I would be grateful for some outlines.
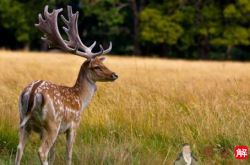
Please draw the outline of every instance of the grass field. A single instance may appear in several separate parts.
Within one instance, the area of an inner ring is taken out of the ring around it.
[[[112,83],[97,83],[98,89],[91,103],[82,115],[82,120],[78,132],[73,154],[73,164],[87,164],[91,165],[98,164],[134,164],[151,165],[172,164],[181,148],[181,144],[185,142],[190,143],[194,153],[199,160],[201,164],[223,164],[227,165],[250,164],[250,160],[244,161],[234,160],[233,149],[235,145],[250,145],[250,63],[226,62],[214,62],[190,61],[126,57],[107,57],[105,64],[119,75],[119,79]],[[0,164],[13,164],[18,140],[18,132],[19,116],[17,106],[18,97],[22,89],[33,80],[42,79],[65,85],[72,86],[76,79],[80,66],[84,59],[74,56],[53,53],[36,53],[0,51]],[[40,138],[34,134],[30,139],[26,147],[22,163],[32,165],[39,164],[37,153]],[[57,142],[56,164],[63,165],[65,148],[65,137],[61,135]]]

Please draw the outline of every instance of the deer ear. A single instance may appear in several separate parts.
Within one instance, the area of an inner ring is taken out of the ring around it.
[[[102,56],[102,57],[99,58],[99,59],[102,63],[106,58]]]

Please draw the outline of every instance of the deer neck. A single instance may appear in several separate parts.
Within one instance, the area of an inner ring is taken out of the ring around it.
[[[96,90],[96,86],[95,82],[89,79],[85,70],[81,69],[78,76],[77,80],[73,88],[74,88],[76,92],[79,97],[81,104],[81,111],[88,105]]]

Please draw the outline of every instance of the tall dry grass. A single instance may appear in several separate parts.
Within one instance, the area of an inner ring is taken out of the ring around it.
[[[249,164],[250,161],[238,161],[233,158],[233,146],[238,145],[250,145],[250,82],[250,64],[233,62],[214,62],[190,61],[125,57],[107,57],[106,65],[119,74],[119,79],[113,83],[97,83],[98,89],[90,105],[83,114],[74,149],[73,160],[74,164],[146,164],[150,165],[157,164],[172,164],[176,157],[182,143],[187,142],[191,144],[194,153],[202,164]],[[18,138],[18,125],[19,121],[17,105],[18,96],[22,89],[32,80],[43,79],[70,86],[74,84],[80,66],[84,59],[67,55],[53,53],[34,53],[1,51],[0,56],[0,164],[13,164]],[[39,145],[39,138],[34,134],[27,145],[23,159],[23,164],[39,164],[36,152]],[[65,139],[62,135],[57,142],[56,164],[63,164],[64,158],[64,147]]]

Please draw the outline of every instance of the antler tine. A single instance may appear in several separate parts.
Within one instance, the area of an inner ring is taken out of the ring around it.
[[[48,5],[46,5],[44,9],[44,14],[45,18],[49,18],[50,14],[48,11]],[[61,10],[62,12],[62,9],[59,9],[55,11],[54,9],[53,12],[55,12],[59,11],[58,14]]]
[[[96,57],[104,54],[104,52],[103,54],[104,50],[102,46],[103,45],[99,45],[100,49],[100,51],[96,53],[91,53],[93,54],[89,57],[91,58],[95,58]],[[94,42],[92,45],[95,44]]]
[[[112,47],[112,42],[110,42],[109,47],[108,49],[104,50],[103,46],[100,44],[99,46],[101,50],[101,51],[97,53],[94,55],[93,54],[93,58],[97,56],[103,55],[109,53],[111,51]]]
[[[109,45],[108,49],[104,50],[103,53],[104,54],[105,54],[109,53],[112,49],[112,42],[110,42]]]
[[[94,43],[89,47],[91,50],[95,47],[96,44],[96,41],[92,42]]]

